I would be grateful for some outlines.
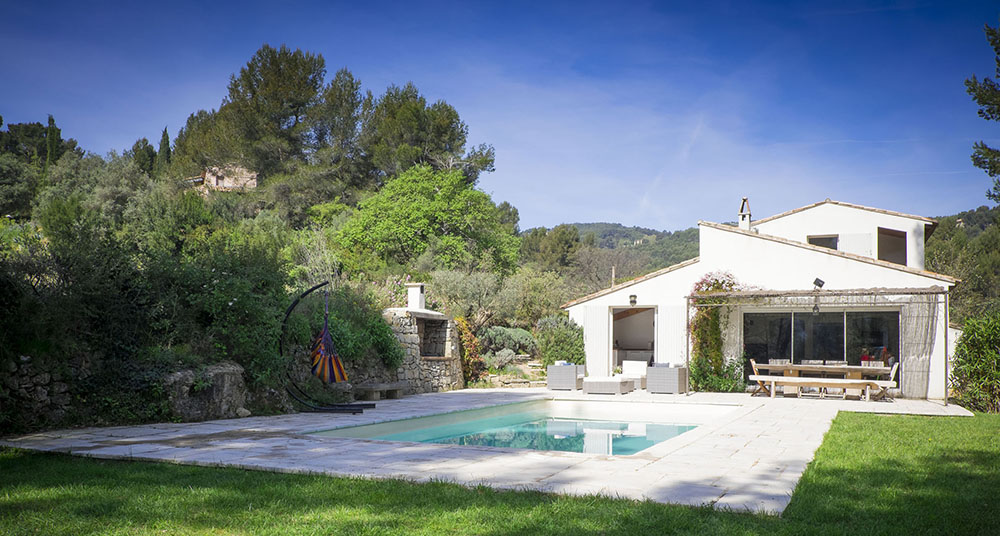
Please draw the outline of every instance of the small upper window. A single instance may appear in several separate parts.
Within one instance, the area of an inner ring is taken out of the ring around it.
[[[906,232],[879,227],[878,230],[878,259],[906,266],[907,262]]]
[[[834,250],[838,249],[838,235],[825,235],[823,236],[811,236],[807,237],[808,244],[829,248]]]

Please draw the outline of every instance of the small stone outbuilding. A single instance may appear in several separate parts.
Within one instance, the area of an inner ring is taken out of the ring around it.
[[[406,307],[385,309],[383,316],[391,326],[405,352],[403,365],[398,372],[398,380],[409,382],[409,394],[445,391],[462,388],[464,384],[460,360],[459,339],[455,322],[446,315],[426,308],[424,283],[407,284],[408,303]]]

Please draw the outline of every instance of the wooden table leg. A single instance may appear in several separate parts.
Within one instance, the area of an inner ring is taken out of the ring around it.
[[[800,387],[796,385],[794,386],[789,386],[787,385],[783,387],[783,394],[787,395],[788,393],[787,389],[791,388],[796,398],[800,397]],[[798,371],[794,370],[787,370],[784,374],[785,376],[794,377],[798,377],[799,375]]]
[[[858,396],[860,400],[862,398],[867,399],[867,394],[864,390],[856,389],[844,389],[844,396],[845,400],[849,393],[852,396]],[[862,379],[862,376],[860,372],[849,372],[844,376],[849,379]]]

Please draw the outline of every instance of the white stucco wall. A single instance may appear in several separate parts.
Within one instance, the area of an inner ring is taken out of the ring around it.
[[[604,295],[567,307],[570,317],[584,327],[588,374],[601,376],[610,374],[611,350],[611,312],[613,307],[629,306],[629,295],[636,295],[638,307],[656,307],[656,342],[654,358],[657,363],[684,364],[687,358],[686,309],[685,296],[689,295],[695,282],[708,272],[723,271],[731,272],[740,283],[773,290],[807,290],[813,288],[813,280],[817,277],[825,281],[824,289],[947,287],[948,282],[926,275],[861,261],[765,238],[750,233],[716,228],[706,224],[700,226],[700,257],[696,262],[631,285],[625,285]],[[901,353],[905,356],[912,351],[927,353],[928,398],[944,397],[944,301],[942,297],[931,314],[935,319],[933,333],[925,333],[918,347],[905,341]],[[726,345],[731,348],[735,344],[729,338],[741,325],[736,311]]]
[[[686,321],[684,297],[688,295],[693,285],[704,273],[697,262],[663,275],[634,285],[624,286],[610,293],[568,308],[569,317],[584,327],[585,347],[587,354],[587,369],[589,375],[605,376],[610,374],[611,353],[613,341],[610,336],[612,307],[628,307],[630,294],[637,295],[637,307],[656,307],[654,360],[658,363],[685,364]]]
[[[906,232],[907,236],[907,266],[924,269],[924,250],[926,221],[835,204],[827,203],[776,219],[760,223],[752,222],[752,228],[763,234],[778,236],[806,243],[809,236],[839,235],[838,250],[874,258],[878,257],[878,227]]]

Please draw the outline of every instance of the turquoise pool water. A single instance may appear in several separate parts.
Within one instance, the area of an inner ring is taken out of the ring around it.
[[[696,425],[574,418],[565,411],[553,411],[551,406],[544,403],[527,403],[427,417],[326,431],[319,434],[337,437],[353,437],[384,440],[419,442],[603,454],[626,455],[634,454],[693,429]]]

